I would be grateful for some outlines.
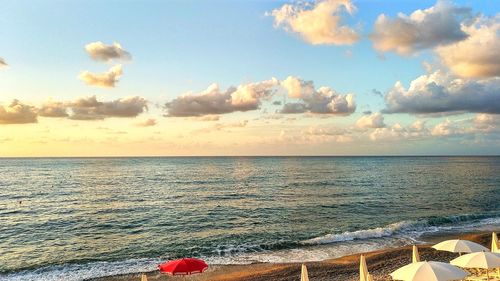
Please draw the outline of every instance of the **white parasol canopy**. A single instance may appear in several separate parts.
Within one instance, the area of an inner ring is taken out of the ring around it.
[[[467,273],[461,269],[447,263],[430,261],[431,262],[423,262],[412,263],[408,265],[402,267],[390,274],[394,280],[411,281],[443,281],[460,280],[466,277]]]

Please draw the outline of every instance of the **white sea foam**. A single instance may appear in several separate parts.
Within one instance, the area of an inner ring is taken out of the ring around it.
[[[256,245],[234,246],[237,251],[229,250],[234,254],[225,254],[220,256],[201,257],[211,264],[246,264],[258,262],[269,262],[274,263],[293,262],[316,261],[385,248],[401,246],[413,243],[423,234],[441,232],[454,232],[491,230],[500,228],[500,217],[494,217],[470,220],[466,218],[456,217],[458,218],[445,218],[456,222],[452,224],[438,225],[430,225],[428,221],[404,221],[388,225],[384,227],[327,235],[307,240],[302,242],[303,246],[298,248],[269,251],[264,250],[250,253],[244,251],[245,246],[255,250]],[[157,259],[132,259],[119,262],[94,262],[82,264],[69,264],[45,267],[34,270],[28,270],[0,276],[0,281],[79,281],[108,276],[154,271],[163,260]]]
[[[34,270],[27,271],[23,271],[6,275],[0,275],[0,280],[5,281],[78,281],[102,277],[124,274],[153,271],[161,261],[154,259],[131,259],[120,262],[95,262],[83,264],[69,264],[45,267]]]
[[[431,225],[428,220],[412,221],[403,221],[396,223],[390,224],[384,227],[347,232],[336,234],[329,234],[304,241],[302,243],[306,245],[325,244],[357,240],[381,238],[394,236],[405,237],[414,240],[418,239],[421,235],[426,234],[440,232],[455,232],[475,230],[479,230],[478,228],[485,226],[500,226],[500,217],[486,218],[474,221],[460,220],[460,217],[448,217],[449,221],[456,221],[456,223],[448,225]]]
[[[328,234],[324,236],[318,237],[303,241],[303,244],[326,244],[338,242],[357,240],[375,238],[387,237],[391,236],[395,233],[400,231],[406,228],[413,228],[421,223],[410,221],[403,221],[397,223],[391,224],[385,227],[381,227],[377,228],[348,232],[344,232],[339,234]]]

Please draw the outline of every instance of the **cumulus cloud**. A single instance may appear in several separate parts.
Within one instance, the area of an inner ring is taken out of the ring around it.
[[[449,136],[456,135],[464,133],[464,132],[459,126],[458,127],[456,122],[453,122],[448,119],[447,119],[442,122],[438,124],[432,129],[431,134],[434,136]]]
[[[355,12],[356,8],[349,0],[322,0],[315,2],[302,2],[294,4],[286,4],[279,8],[272,11],[270,15],[274,17],[274,24],[276,28],[282,28],[287,31],[297,33],[307,42],[314,45],[324,44],[335,45],[352,44],[358,40],[359,36],[354,29],[342,23],[342,13],[345,11],[351,15]]]
[[[460,136],[475,139],[478,141],[491,139],[491,137],[496,137],[500,136],[500,116],[495,114],[478,114],[472,118],[454,120],[450,119],[446,119],[433,127],[430,134],[435,137],[456,137]]]
[[[4,59],[0,57],[0,68],[7,67],[8,65]]]
[[[475,127],[479,132],[488,133],[498,131],[500,132],[500,115],[486,114],[478,114],[474,117],[473,122]]]
[[[65,117],[69,116],[67,112],[67,106],[64,102],[49,101],[45,103],[38,109],[38,114],[39,116],[48,117]]]
[[[80,98],[68,104],[68,106],[71,110],[72,114],[68,117],[71,119],[78,120],[98,120],[110,117],[135,117],[147,110],[147,101],[143,98],[138,96],[121,98],[113,101],[105,102],[99,102],[95,96]]]
[[[144,127],[149,127],[157,125],[157,120],[152,118],[148,118],[150,119],[147,119],[141,122],[137,123],[137,126]]]
[[[90,43],[85,46],[85,49],[91,58],[97,61],[101,61],[108,62],[112,60],[130,60],[131,56],[129,52],[125,51],[119,43],[115,42],[111,45],[107,45],[100,41]]]
[[[237,87],[231,87],[225,91],[222,91],[217,84],[213,84],[204,91],[197,93],[188,93],[180,96],[165,104],[166,116],[171,117],[200,117],[230,113],[240,111],[246,111],[259,109],[262,102],[267,101],[275,105],[281,105],[281,103],[272,102],[273,95],[280,90],[286,92],[288,97],[292,98],[292,101],[282,104],[282,108],[276,112],[287,114],[300,113],[323,114],[330,114],[347,115],[352,113],[356,110],[356,105],[352,94],[343,95],[339,94],[334,90],[328,87],[323,87],[315,89],[313,82],[290,76],[281,82],[275,78],[261,82],[244,84]],[[205,117],[211,120],[211,117]]]
[[[477,18],[473,24],[464,27],[465,32],[470,35],[467,39],[450,45],[438,47],[436,51],[442,62],[456,74],[463,77],[485,78],[486,77],[500,77],[500,39],[499,35],[500,31],[500,15],[497,16],[492,18],[482,17]]]
[[[13,100],[9,105],[5,106],[0,106],[0,124],[16,124],[37,123],[37,109],[33,106],[27,105],[22,103],[18,100]]]
[[[246,111],[258,109],[261,103],[261,100],[270,98],[279,82],[276,78],[273,79],[255,83],[244,84],[237,87],[229,87],[226,91],[222,91],[217,84],[212,84],[204,91],[200,93],[190,93],[180,96],[165,104],[165,108],[168,117],[183,117],[196,116],[213,115],[229,113],[239,111]]]
[[[382,112],[391,113],[405,113],[420,114],[464,112],[487,113],[500,113],[500,78],[493,78],[481,80],[474,80],[458,78],[444,71],[439,70],[432,73],[420,76],[411,82],[408,90],[398,81],[392,89],[385,95],[386,109]]]
[[[384,118],[382,114],[378,112],[369,115],[365,115],[358,119],[355,125],[356,127],[361,128],[382,128],[386,126],[384,122]]]
[[[417,120],[415,122],[406,127],[405,127],[398,123],[392,125],[374,129],[368,136],[371,141],[387,141],[410,140],[419,139],[427,137],[431,134],[429,130],[425,125],[425,121]]]
[[[356,108],[353,94],[341,95],[334,90],[328,87],[321,87],[316,90],[312,81],[306,81],[296,77],[290,76],[281,82],[281,86],[286,90],[290,98],[299,99],[302,101],[298,102],[293,102],[285,103],[280,113],[288,114],[301,113],[331,114],[347,115],[353,113]]]
[[[118,77],[119,79],[123,73],[121,65],[117,65],[110,68],[107,72],[103,73],[92,73],[88,71],[83,72],[77,77],[81,80],[87,85],[100,87],[107,88],[115,87],[115,85],[118,81]]]
[[[454,6],[451,2],[444,0],[439,0],[434,6],[424,10],[416,10],[410,16],[400,13],[396,18],[392,19],[383,14],[379,15],[374,26],[374,31],[371,37],[375,49],[383,52],[392,51],[406,55],[411,54],[422,49],[445,45],[466,39],[468,35],[462,29],[462,22],[471,16],[471,10],[468,8]]]

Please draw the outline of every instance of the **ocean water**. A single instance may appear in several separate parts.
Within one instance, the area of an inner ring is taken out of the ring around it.
[[[118,274],[153,270],[164,260],[187,256],[200,257],[213,264],[304,261],[318,260],[387,247],[423,242],[422,235],[433,233],[450,233],[500,229],[500,157],[188,157],[184,158],[78,158],[0,159],[0,280],[82,280]]]

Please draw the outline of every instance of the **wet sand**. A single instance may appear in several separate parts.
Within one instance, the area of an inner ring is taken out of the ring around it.
[[[169,280],[202,281],[294,281],[300,280],[301,263],[295,263],[278,264],[264,263],[259,263],[248,265],[212,265],[205,273],[186,277],[176,277],[160,274],[159,271],[147,273],[148,280]],[[305,263],[308,268],[309,276],[311,281],[344,281],[359,280],[359,254],[339,258],[327,260],[319,262],[309,262]],[[398,268],[411,262],[411,258],[412,250],[410,246],[388,249],[365,253],[369,272],[373,275],[375,281],[390,280],[389,274]],[[420,245],[419,249],[421,260],[438,261],[448,262],[452,259],[458,256],[458,254],[439,251],[430,248],[430,245]],[[453,236],[477,242],[489,248],[491,244],[491,233],[482,233],[480,234],[470,234]],[[93,281],[135,281],[140,280],[140,274],[125,275],[93,279]]]

